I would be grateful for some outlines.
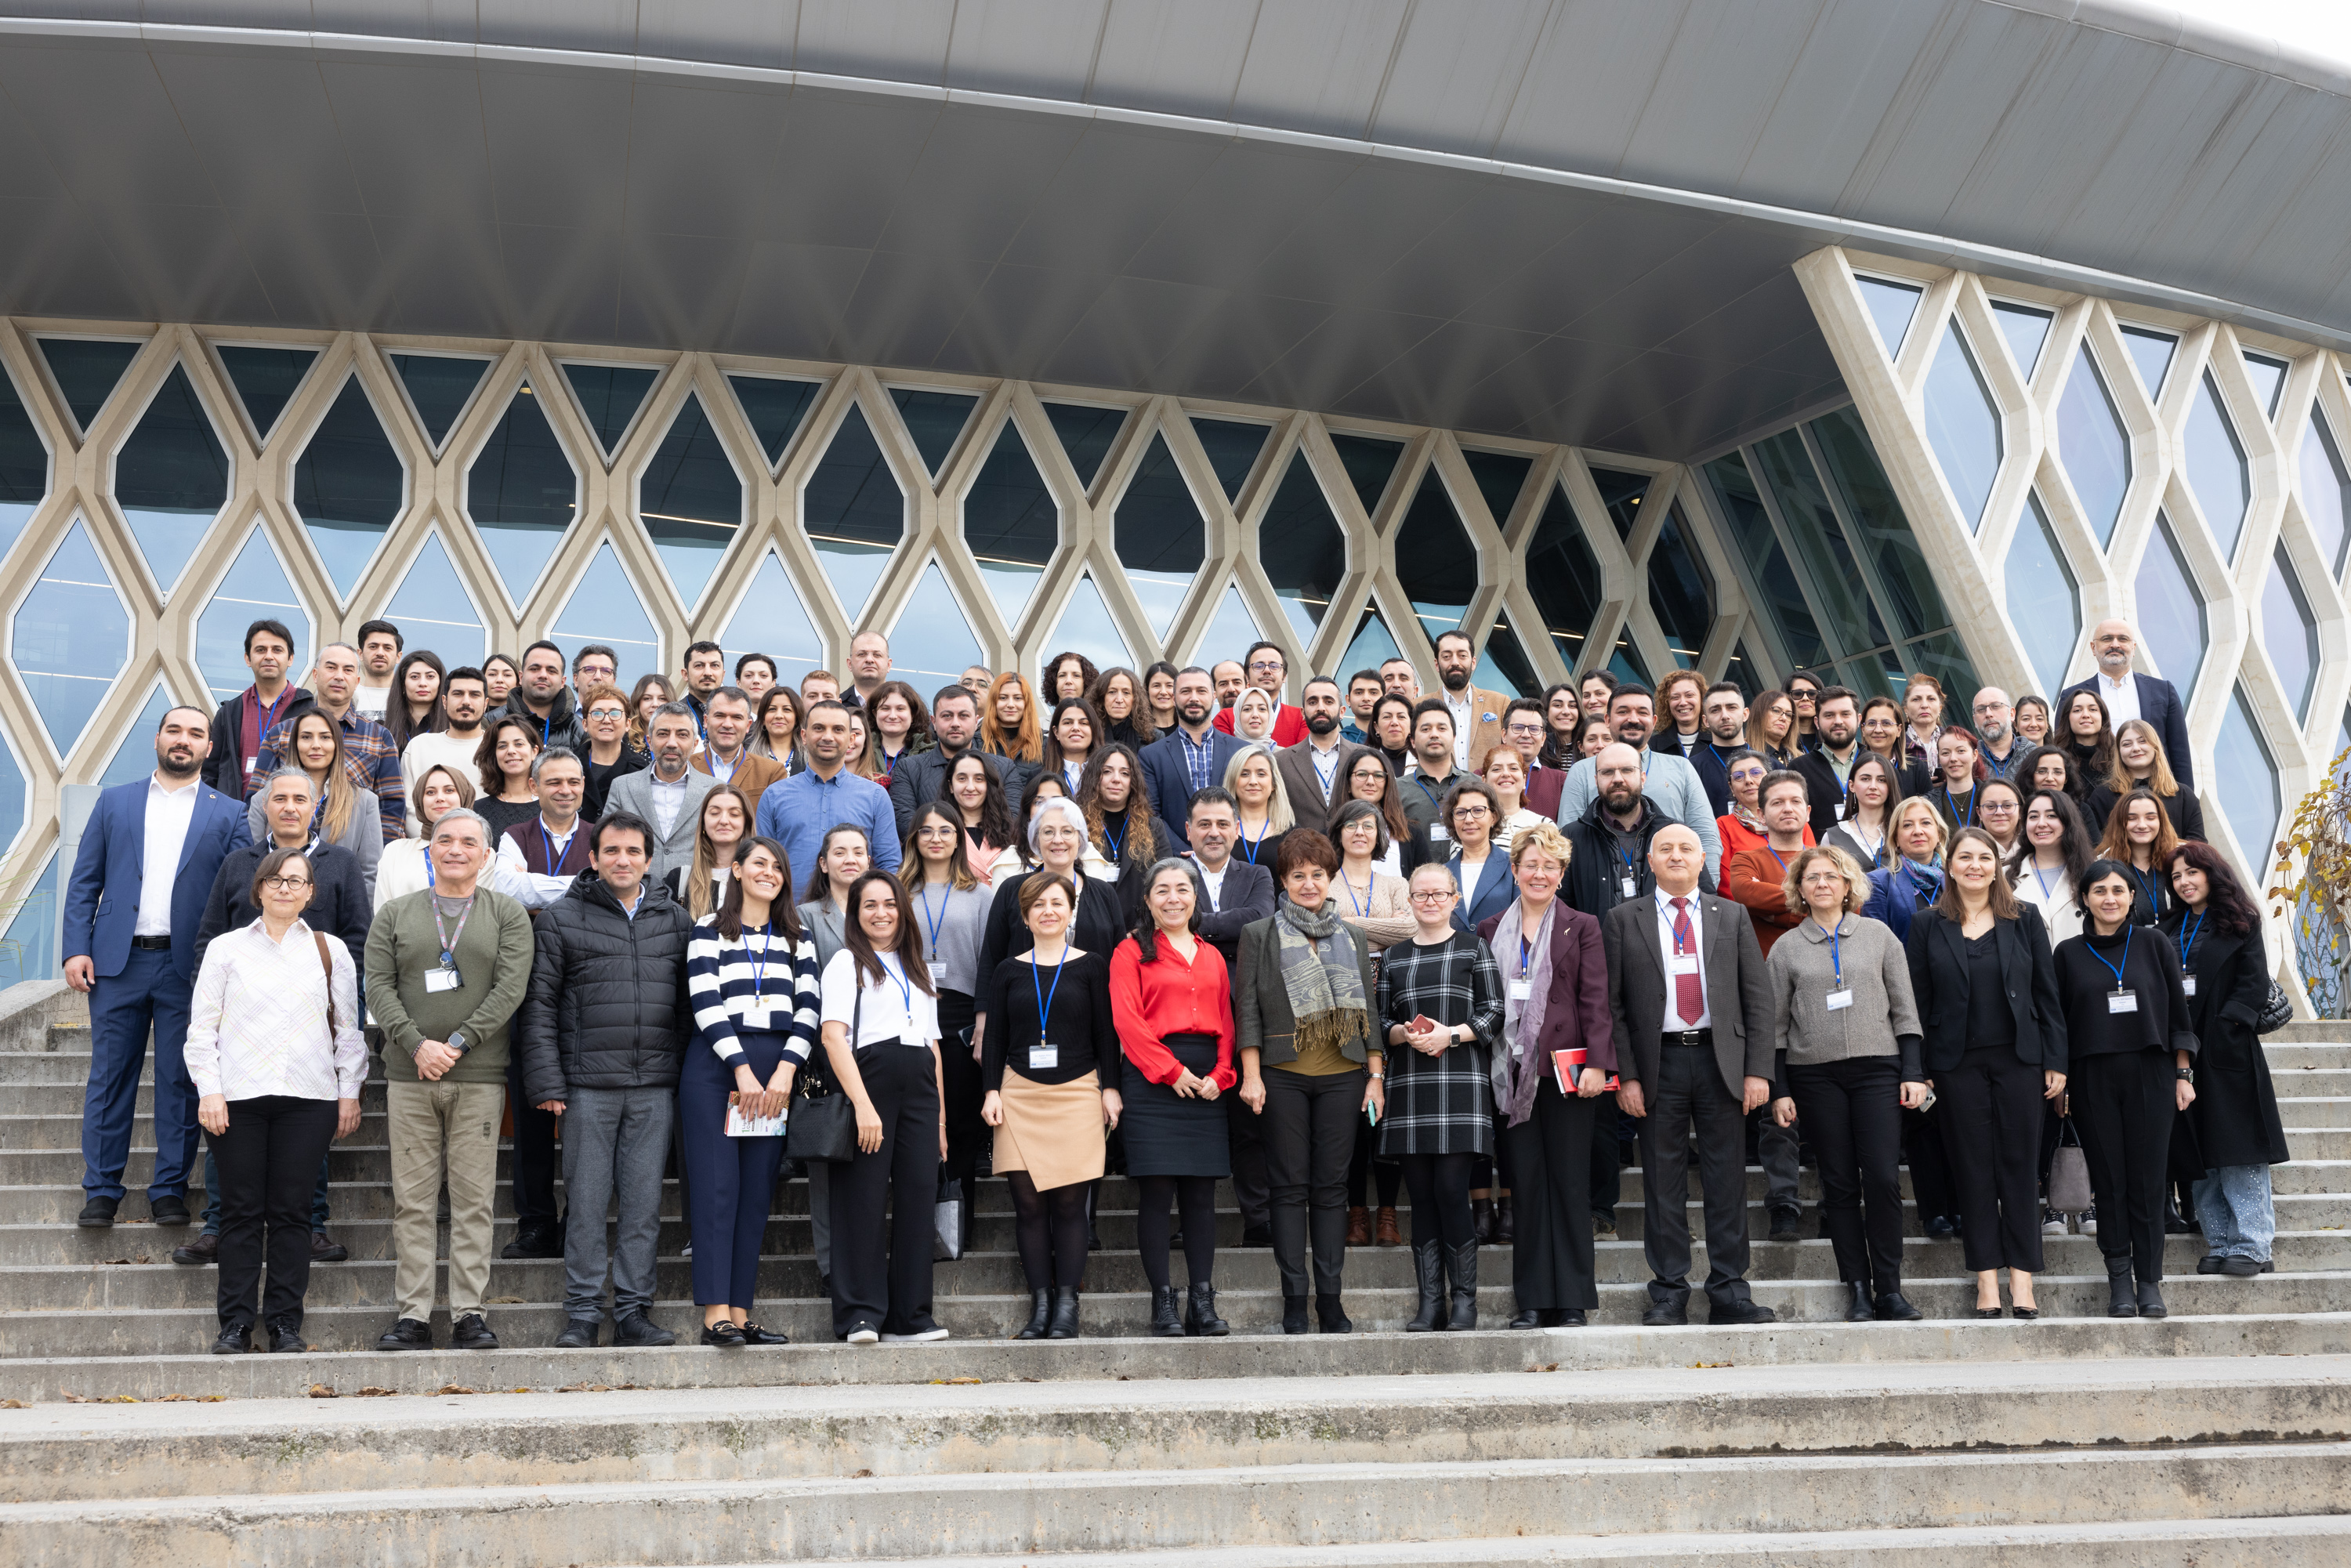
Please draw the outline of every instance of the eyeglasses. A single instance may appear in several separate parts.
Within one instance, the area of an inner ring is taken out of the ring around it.
[[[313,884],[309,878],[280,875],[264,879],[263,885],[269,890],[279,892],[291,892],[308,888]]]
[[[1451,903],[1457,895],[1451,889],[1413,889],[1409,894],[1409,901],[1415,903]]]
[[[625,721],[627,716],[625,709],[613,707],[608,706],[591,708],[586,713],[586,717],[590,720]]]
[[[1456,808],[1454,814],[1456,819],[1476,819],[1489,816],[1491,812],[1488,807],[1482,804],[1465,804]]]
[[[1286,667],[1284,661],[1274,659],[1260,659],[1250,663],[1248,667],[1253,672],[1263,673],[1281,670]]]

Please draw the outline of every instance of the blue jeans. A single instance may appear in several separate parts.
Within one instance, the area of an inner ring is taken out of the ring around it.
[[[2193,1197],[2198,1218],[2211,1253],[2223,1257],[2241,1256],[2265,1262],[2271,1259],[2275,1223],[2271,1171],[2266,1164],[2215,1167],[2193,1185]]]

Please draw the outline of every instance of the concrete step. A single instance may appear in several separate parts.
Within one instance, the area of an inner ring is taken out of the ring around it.
[[[0,1083],[0,1107],[19,1115],[70,1116],[78,1122],[84,1103],[86,1082],[78,1078],[70,1082]],[[381,1113],[385,1106],[384,1083],[380,1079],[362,1084],[361,1102],[365,1112]],[[137,1092],[134,1113],[140,1125],[147,1125],[152,1113],[152,1082],[143,1080]]]

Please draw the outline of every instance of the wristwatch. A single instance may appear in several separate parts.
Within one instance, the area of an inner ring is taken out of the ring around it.
[[[451,1031],[445,1041],[446,1045],[462,1057],[470,1048],[461,1031]]]
[[[2185,1067],[2176,1068],[2176,1076],[2179,1082],[2193,1083],[2193,1069]]]

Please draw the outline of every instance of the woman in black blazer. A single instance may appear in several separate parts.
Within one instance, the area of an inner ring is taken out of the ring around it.
[[[2143,719],[2131,719],[2116,727],[2114,770],[2106,779],[2095,781],[2086,799],[2093,837],[2103,835],[2116,805],[2134,789],[2147,789],[2158,799],[2178,839],[2201,841],[2207,837],[2201,805],[2194,790],[2179,783],[2167,762],[2158,732]]]
[[[2038,909],[2016,900],[2001,873],[1997,846],[1982,829],[1968,828],[1954,835],[1947,856],[1945,886],[1934,905],[1915,915],[1905,940],[1912,986],[1924,1032],[1925,1068],[1940,1102],[1937,1114],[1959,1199],[1967,1266],[1977,1274],[1977,1318],[1999,1317],[1998,1270],[2008,1267],[2014,1316],[2037,1318],[2032,1276],[2043,1270],[2038,1172],[2043,1101],[2063,1093],[2068,1064],[2068,1038],[2050,945]]]
[[[1462,896],[1452,915],[1455,927],[1466,933],[1474,933],[1479,925],[1507,910],[1519,896],[1508,856],[1493,842],[1492,834],[1501,824],[1503,814],[1499,792],[1479,777],[1463,774],[1443,798],[1440,815],[1451,835],[1455,849],[1447,864]]]

